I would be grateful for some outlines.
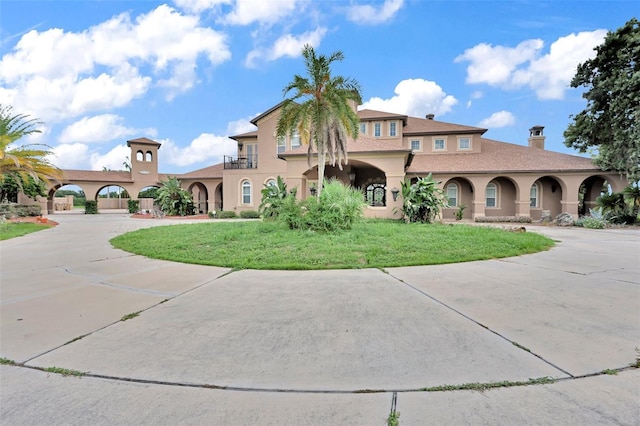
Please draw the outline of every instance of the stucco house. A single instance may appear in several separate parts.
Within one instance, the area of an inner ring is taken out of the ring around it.
[[[554,216],[565,211],[576,218],[594,204],[606,181],[616,193],[628,185],[625,176],[599,169],[590,159],[546,150],[543,126],[533,126],[529,131],[527,146],[496,141],[482,137],[487,129],[439,121],[430,113],[423,118],[366,109],[357,111],[360,121],[360,133],[357,139],[348,141],[348,164],[342,168],[326,166],[326,178],[335,177],[362,190],[367,204],[365,212],[366,217],[397,218],[402,199],[397,195],[402,182],[432,173],[445,192],[450,208],[443,210],[443,218],[451,220],[460,206],[465,206],[464,218],[471,219],[487,216],[529,216],[534,220],[540,219],[544,209]],[[297,187],[298,197],[310,196],[318,181],[315,157],[308,161],[307,146],[302,146],[298,134],[277,139],[275,130],[282,103],[278,104],[253,119],[256,130],[230,137],[237,142],[237,155],[226,157],[222,163],[176,176],[184,188],[192,191],[199,213],[220,210],[257,210],[261,201],[261,190],[280,176],[286,181],[289,188]],[[131,151],[131,171],[109,172],[66,170],[64,183],[82,186],[88,199],[94,199],[100,190],[109,184],[122,186],[134,197],[143,188],[157,185],[169,175],[158,173],[157,154],[161,144],[146,138],[127,141]],[[53,194],[57,186],[49,194],[48,211],[53,212]],[[580,203],[579,193],[583,193],[584,203]]]

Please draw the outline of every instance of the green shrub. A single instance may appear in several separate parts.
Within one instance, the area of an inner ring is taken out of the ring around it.
[[[218,213],[217,217],[218,217],[221,219],[226,219],[237,218],[237,214],[233,211],[222,211]]]
[[[586,216],[579,219],[580,221],[581,219],[581,224],[584,228],[593,229],[601,229],[605,228],[606,222],[602,218]]]
[[[434,180],[430,172],[426,177],[419,177],[413,185],[410,181],[403,181],[401,184],[401,194],[403,202],[400,211],[404,220],[408,223],[413,222],[429,223],[433,222],[440,213],[442,209],[447,207],[447,202],[445,199],[443,190],[438,187],[439,182]]]
[[[128,212],[133,214],[139,211],[139,204],[140,204],[139,200],[135,200],[129,199],[128,202]]]
[[[260,214],[256,211],[254,210],[246,210],[240,212],[240,218],[247,219],[253,219],[260,218]]]
[[[363,210],[365,205],[362,192],[349,186],[344,185],[336,179],[325,181],[320,197],[310,197],[300,203],[292,195],[284,199],[279,217],[292,229],[309,230],[324,232],[351,229],[354,223],[363,218]]]
[[[95,200],[86,200],[85,205],[85,214],[97,214],[98,212],[97,201]]]
[[[26,205],[11,203],[0,203],[0,215],[6,218],[36,216],[40,216],[42,213],[40,205]]]
[[[458,221],[462,220],[464,213],[464,209],[465,211],[466,207],[465,205],[460,205],[455,213],[455,217]]]
[[[208,213],[208,217],[212,219],[216,218],[216,212],[214,211],[209,211]]]
[[[277,218],[282,208],[285,198],[290,195],[287,190],[287,186],[283,179],[278,175],[275,185],[265,184],[263,189],[261,190],[262,198],[259,210],[265,220]]]

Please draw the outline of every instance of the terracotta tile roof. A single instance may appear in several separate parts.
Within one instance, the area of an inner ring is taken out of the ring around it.
[[[214,165],[196,170],[183,174],[176,176],[180,179],[185,179],[208,178],[222,178],[223,175],[224,163],[219,163]]]
[[[402,129],[404,135],[433,134],[464,134],[477,133],[484,134],[488,129],[450,123],[424,118],[408,117],[406,125]]]
[[[127,171],[104,171],[82,170],[63,170],[64,174],[64,181],[72,180],[75,181],[82,181],[84,180],[100,182],[110,182],[114,183],[118,182],[127,183],[132,183],[131,173]]]
[[[127,146],[130,146],[130,143],[134,143],[150,145],[154,145],[159,147],[162,145],[158,142],[157,142],[145,137],[141,137],[143,138],[132,139],[127,141]]]
[[[416,155],[407,171],[409,173],[472,173],[493,172],[497,173],[539,171],[543,172],[600,170],[587,158],[528,147],[482,138],[482,153],[432,154]]]

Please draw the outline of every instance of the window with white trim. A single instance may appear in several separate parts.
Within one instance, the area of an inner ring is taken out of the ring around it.
[[[450,207],[457,207],[458,205],[458,188],[457,184],[453,183],[449,183],[446,188],[446,192],[448,205]]]
[[[366,135],[367,127],[367,126],[365,122],[361,122],[360,124],[359,131],[360,134]]]
[[[374,137],[380,137],[381,135],[381,123],[377,122],[378,123],[374,123]]]
[[[285,152],[286,150],[286,139],[284,136],[281,136],[277,137],[277,153],[280,154]]]
[[[436,151],[441,151],[446,149],[446,144],[445,139],[441,138],[437,138],[433,140],[433,150]]]
[[[493,183],[489,183],[486,188],[485,195],[485,206],[488,207],[496,207],[497,205],[497,186]]]
[[[242,189],[242,204],[251,204],[251,182],[248,180],[243,180],[241,185]]]
[[[410,146],[411,150],[416,151],[421,151],[422,149],[421,144],[421,140],[417,139],[415,140],[411,140],[410,142]]]
[[[538,185],[535,183],[531,186],[530,191],[530,207],[538,207]]]
[[[299,132],[297,131],[296,131],[292,133],[291,138],[291,148],[292,150],[297,148],[301,145],[301,141]]]
[[[458,149],[461,150],[467,150],[471,149],[471,139],[468,137],[460,137],[462,138],[458,138]]]
[[[389,125],[389,136],[391,137],[395,137],[397,134],[397,123],[395,122],[390,122]]]

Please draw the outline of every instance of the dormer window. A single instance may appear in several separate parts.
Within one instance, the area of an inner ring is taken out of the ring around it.
[[[389,136],[391,137],[395,137],[397,134],[397,123],[395,122],[390,122],[389,125]]]
[[[458,149],[461,150],[470,150],[471,148],[471,139],[468,137],[460,137],[462,138],[458,138]]]
[[[433,150],[436,151],[442,151],[446,150],[446,142],[444,138],[435,138],[433,141]]]
[[[374,137],[380,137],[381,135],[381,123],[377,122],[378,123],[374,123]]]

